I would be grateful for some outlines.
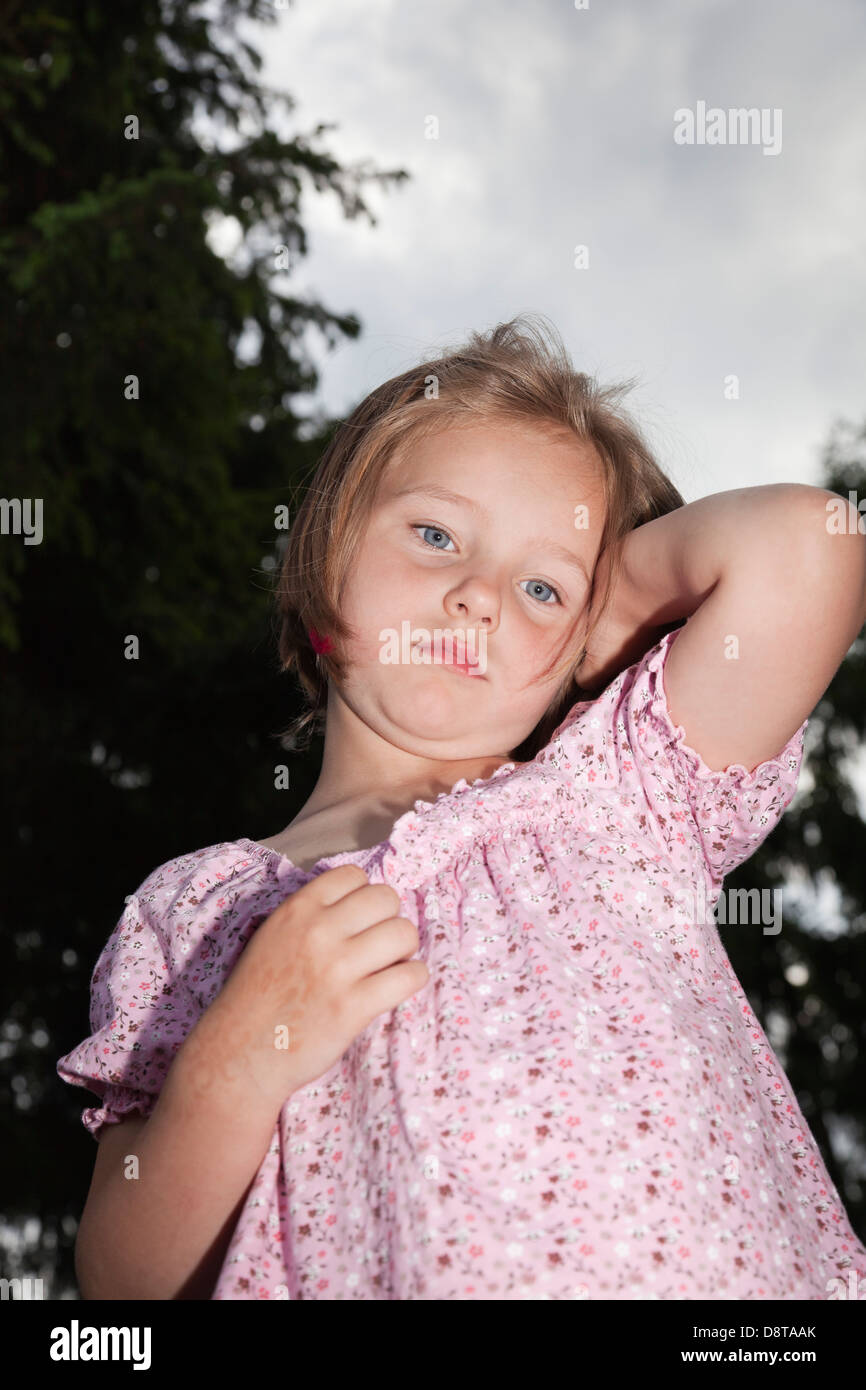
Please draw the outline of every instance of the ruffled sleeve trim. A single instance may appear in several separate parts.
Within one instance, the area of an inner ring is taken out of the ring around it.
[[[625,753],[636,757],[646,810],[672,853],[676,853],[677,832],[686,828],[682,815],[685,811],[713,886],[718,888],[725,876],[749,859],[777,825],[797,789],[808,719],[791,735],[779,752],[750,768],[735,762],[722,769],[710,769],[702,755],[686,741],[685,728],[673,722],[663,678],[668,654],[682,627],[669,633],[634,666],[617,678],[612,688],[617,688],[613,759],[621,766]]]
[[[686,742],[685,728],[674,723],[668,702],[664,679],[667,657],[676,638],[683,627],[665,635],[640,664],[644,666],[648,696],[647,702],[652,712],[667,732],[669,743],[687,770],[690,779],[729,786],[733,785],[744,790],[755,788],[766,783],[768,774],[777,773],[788,779],[792,772],[798,772],[802,762],[805,732],[810,721],[806,719],[787,741],[778,754],[760,762],[752,769],[735,762],[722,769],[711,769],[700,753]]]
[[[99,1095],[102,1101],[100,1106],[86,1107],[81,1114],[81,1122],[94,1139],[98,1139],[103,1126],[118,1123],[131,1114],[137,1112],[146,1119],[154,1109],[158,1096],[133,1090],[120,1085],[102,1083],[95,1078],[85,1078],[61,1070],[60,1074],[64,1080]]]
[[[177,1050],[223,984],[227,961],[236,957],[259,916],[266,915],[285,893],[278,874],[278,856],[267,867],[241,842],[222,842],[169,861],[152,871],[126,902],[122,915],[103,946],[91,976],[90,1035],[55,1062],[59,1078],[100,1098],[101,1103],[85,1108],[79,1118],[95,1139],[101,1127],[135,1112],[147,1117],[154,1108]],[[251,893],[256,895],[256,909],[247,908]]]

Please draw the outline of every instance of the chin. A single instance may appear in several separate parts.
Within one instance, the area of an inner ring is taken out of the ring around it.
[[[449,759],[473,755],[454,751],[455,742],[468,741],[472,747],[489,735],[489,720],[473,719],[471,711],[462,710],[453,699],[443,698],[442,693],[425,691],[399,699],[387,696],[377,703],[379,713],[393,730],[397,730],[408,739],[424,744],[423,748],[405,749],[421,756]],[[430,743],[443,745],[441,752],[431,750]]]

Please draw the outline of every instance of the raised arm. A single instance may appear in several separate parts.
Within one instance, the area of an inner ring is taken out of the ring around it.
[[[586,689],[605,684],[656,639],[660,628],[679,618],[689,619],[673,644],[665,667],[664,682],[672,720],[685,729],[685,740],[716,771],[737,762],[749,769],[777,754],[814,708],[866,620],[866,539],[856,507],[833,492],[802,484],[776,484],[725,491],[699,500],[635,529],[624,541],[622,574],[613,592],[610,608],[577,678]]]

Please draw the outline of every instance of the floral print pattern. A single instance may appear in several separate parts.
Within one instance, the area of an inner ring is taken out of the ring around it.
[[[774,759],[711,771],[671,719],[662,678],[676,629],[594,698],[577,703],[535,759],[413,804],[376,848],[331,855],[307,871],[249,839],[218,843],[155,868],[131,898],[93,969],[90,1036],[56,1063],[59,1076],[100,1098],[81,1118],[91,1134],[133,1112],[150,1114],[177,1048],[218,993],[251,935],[283,898],[326,869],[351,861],[399,892],[402,914],[416,922],[430,981],[403,1004],[372,1021],[328,1072],[287,1097],[229,1245],[212,1299],[824,1299],[835,1280],[866,1279],[866,1259],[785,1074],[733,971],[712,916],[689,909],[703,893],[712,908],[726,874],[745,861],[773,829],[796,791],[807,719]]]

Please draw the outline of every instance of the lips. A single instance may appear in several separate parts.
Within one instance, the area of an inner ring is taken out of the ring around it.
[[[447,638],[443,636],[436,645],[425,639],[418,644],[418,649],[422,655],[423,660],[432,664],[447,665],[456,671],[467,675],[482,676],[479,660],[469,660],[466,655],[469,645],[468,641],[464,641],[463,646],[464,655],[462,660],[457,659],[458,654],[456,644],[453,638]]]

